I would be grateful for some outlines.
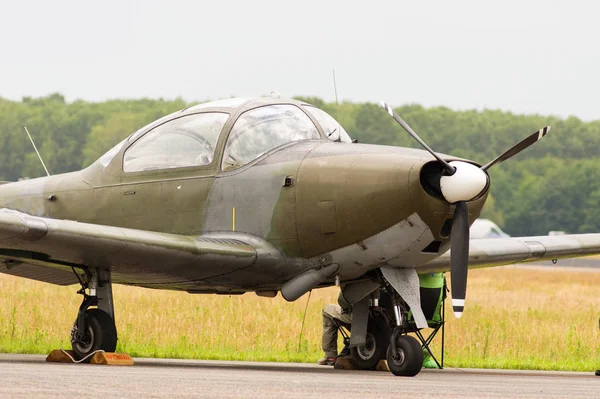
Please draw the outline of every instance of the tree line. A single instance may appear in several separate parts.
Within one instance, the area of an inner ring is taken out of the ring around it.
[[[439,152],[467,158],[484,164],[520,140],[544,126],[551,125],[552,129],[546,138],[510,160],[491,169],[492,189],[483,216],[492,219],[512,235],[540,235],[552,230],[563,230],[571,233],[600,232],[600,214],[596,211],[600,205],[600,121],[584,122],[575,117],[564,118],[540,115],[523,115],[495,110],[471,110],[457,111],[444,107],[425,108],[415,103],[394,108],[432,148]],[[27,125],[51,174],[78,170],[89,165],[110,148],[136,130],[159,117],[191,105],[180,99],[170,100],[157,99],[111,100],[97,103],[82,101],[66,102],[62,95],[57,93],[39,98],[24,97],[20,102],[0,98],[0,180],[14,181],[22,178],[43,176],[45,173],[23,129]],[[338,119],[351,136],[364,143],[412,147],[419,148],[418,144],[376,104],[344,102],[338,106],[315,97],[300,98],[319,107]]]

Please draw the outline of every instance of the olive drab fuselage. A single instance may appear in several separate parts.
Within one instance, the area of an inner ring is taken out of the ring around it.
[[[214,147],[214,159],[208,165],[132,172],[123,171],[124,154],[136,140],[126,141],[105,166],[98,161],[82,171],[0,185],[0,207],[16,210],[35,216],[189,236],[215,236],[232,233],[265,242],[270,251],[276,251],[281,258],[270,266],[252,267],[197,281],[198,291],[216,289],[227,285],[241,291],[277,288],[291,277],[314,265],[335,263],[339,265],[338,275],[344,280],[354,279],[379,266],[414,267],[437,257],[449,249],[448,226],[454,211],[453,206],[428,192],[420,178],[422,167],[433,159],[429,153],[414,149],[330,141],[314,116],[307,114],[318,130],[320,138],[290,142],[272,149],[244,165],[231,170],[224,170],[222,157],[229,133],[239,116],[251,109],[274,104],[286,104],[300,107],[302,103],[294,100],[258,99],[236,108],[221,107],[189,109],[162,119],[137,133],[138,138],[162,123],[189,114],[217,111],[230,114]],[[189,290],[189,286],[181,287],[165,271],[169,265],[148,265],[137,277],[113,272],[113,282],[147,286],[143,274],[160,274],[168,288]],[[488,192],[469,203],[470,221],[479,217]],[[203,268],[200,263],[189,268]],[[447,160],[458,159],[446,155]]]

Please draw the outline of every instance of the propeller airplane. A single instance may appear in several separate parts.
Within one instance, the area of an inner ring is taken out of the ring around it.
[[[352,347],[364,347],[368,331],[371,297],[384,290],[393,300],[394,329],[387,342],[375,342],[388,348],[387,362],[395,375],[414,376],[421,370],[422,353],[419,343],[400,329],[411,311],[418,328],[428,327],[420,304],[418,274],[450,270],[454,314],[459,318],[465,307],[468,268],[600,253],[600,234],[469,240],[469,227],[482,211],[490,188],[489,168],[514,156],[547,135],[551,127],[542,128],[485,165],[433,151],[387,103],[381,105],[425,150],[355,143],[336,120],[323,111],[302,101],[276,98],[235,98],[199,104],[166,116],[134,132],[91,165],[80,171],[0,185],[0,272],[59,285],[81,284],[82,299],[71,334],[72,349],[80,360],[97,350],[115,351],[117,340],[112,284],[185,291],[195,294],[242,294],[248,292],[274,298],[278,293],[291,302],[313,289],[341,283],[343,296],[353,304]]]

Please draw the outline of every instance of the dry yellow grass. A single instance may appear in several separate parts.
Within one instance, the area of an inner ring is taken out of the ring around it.
[[[600,333],[598,327],[600,312],[600,273],[542,268],[534,269],[510,267],[470,271],[467,310],[461,319],[455,320],[448,308],[446,336],[446,365],[458,367],[497,367],[543,369],[589,370],[600,366]],[[320,356],[321,310],[324,305],[336,301],[337,289],[333,288],[314,291],[309,306],[299,352],[299,333],[307,296],[289,304],[279,297],[274,299],[261,298],[251,294],[230,297],[201,295],[116,286],[114,290],[117,326],[119,333],[119,350],[128,352],[135,356],[146,356],[294,361],[314,361]],[[55,347],[69,347],[69,334],[81,297],[75,294],[76,287],[59,287],[4,275],[0,275],[0,352],[46,353]]]
[[[467,309],[460,321],[448,316],[448,362],[456,366],[476,366],[538,369],[587,370],[600,366],[600,273],[589,270],[572,270],[537,267],[527,268],[505,267],[470,272]]]

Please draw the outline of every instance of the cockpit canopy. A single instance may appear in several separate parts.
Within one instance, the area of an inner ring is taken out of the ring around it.
[[[351,138],[337,121],[324,111],[301,101],[264,98],[249,99],[245,98],[234,98],[199,104],[163,117],[140,129],[106,153],[96,162],[106,168],[123,150],[122,163],[123,172],[129,173],[181,168],[208,167],[220,160],[221,169],[225,171],[234,170],[251,162],[276,148],[293,142],[307,140],[329,140],[339,142],[352,143]]]

